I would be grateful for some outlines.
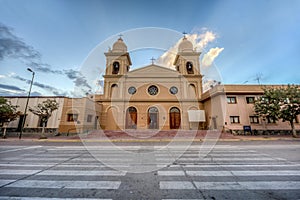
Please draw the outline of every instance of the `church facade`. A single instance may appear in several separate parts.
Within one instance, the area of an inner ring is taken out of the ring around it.
[[[104,77],[104,91],[102,95],[96,95],[95,100],[101,107],[100,123],[102,130],[115,130],[136,129],[141,130],[154,129],[165,130],[180,129],[184,130],[199,129],[204,129],[205,119],[204,105],[201,101],[202,89],[202,78],[199,60],[200,52],[195,51],[191,42],[184,37],[178,47],[178,52],[174,61],[175,70],[157,65],[153,63],[147,66],[134,70],[129,70],[132,63],[125,42],[120,38],[114,43],[112,49],[105,53],[106,59],[106,71]]]

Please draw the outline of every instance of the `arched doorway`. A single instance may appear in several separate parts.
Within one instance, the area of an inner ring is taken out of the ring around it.
[[[134,107],[129,107],[126,112],[126,123],[125,128],[128,129],[136,129],[137,127],[137,109]]]
[[[159,118],[158,115],[159,113],[157,108],[156,107],[152,107],[148,109],[148,128],[151,129],[158,129],[159,125],[159,120],[158,122]]]
[[[170,110],[169,116],[170,124],[170,129],[179,129],[181,124],[181,119],[180,110],[176,107],[172,107]]]

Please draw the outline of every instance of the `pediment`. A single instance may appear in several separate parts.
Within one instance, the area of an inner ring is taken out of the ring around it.
[[[156,65],[149,65],[129,72],[126,74],[130,77],[178,77],[180,74],[176,71],[175,70],[164,67],[163,67]]]

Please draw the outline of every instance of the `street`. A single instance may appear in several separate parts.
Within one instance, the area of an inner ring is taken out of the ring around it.
[[[249,141],[219,142],[214,146],[200,149],[203,142],[194,142],[190,145],[184,142],[178,142],[170,146],[165,142],[129,142],[108,144],[104,142],[93,144],[89,147],[79,142],[15,141],[1,142],[0,151],[0,199],[56,199],[167,199],[283,199],[300,199],[300,145],[299,140],[279,140],[277,141]]]

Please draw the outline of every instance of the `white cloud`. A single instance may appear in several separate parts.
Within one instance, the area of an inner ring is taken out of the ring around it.
[[[225,48],[214,47],[216,48],[212,48],[208,51],[209,52],[205,54],[202,59],[202,65],[203,67],[207,67],[211,66],[211,65],[218,56],[224,49]]]
[[[0,78],[6,78],[6,76],[5,75],[1,75],[0,73]]]
[[[204,29],[203,28],[202,33],[195,33],[187,35],[186,36],[189,41],[192,42],[193,45],[196,51],[202,51],[209,43],[214,41],[216,39],[217,35],[211,31]],[[170,48],[169,50],[159,57],[156,61],[157,64],[167,67],[169,67],[173,68],[173,63],[177,54],[178,46],[182,40],[182,38],[180,38],[175,45]]]

